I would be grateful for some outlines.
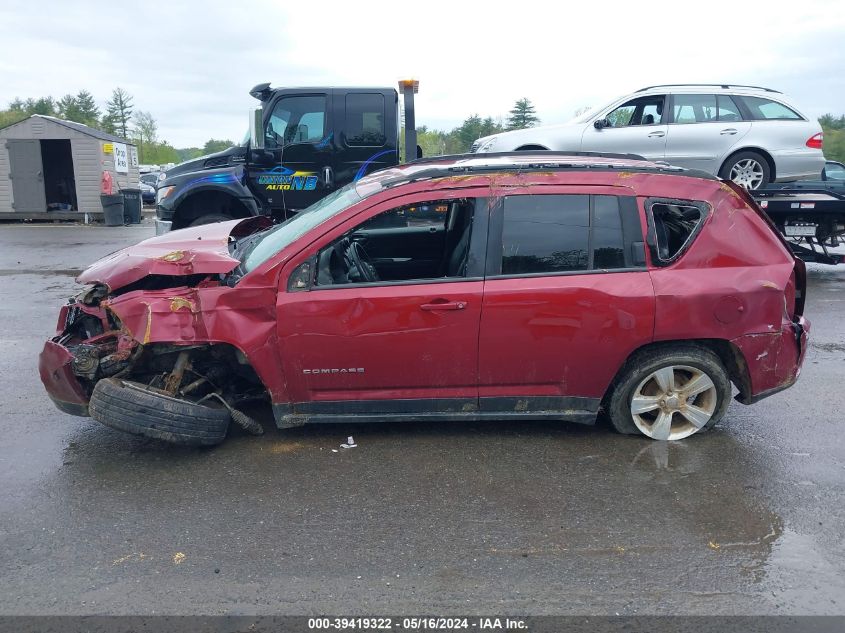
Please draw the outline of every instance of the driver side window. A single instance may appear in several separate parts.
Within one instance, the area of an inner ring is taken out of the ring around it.
[[[273,109],[265,129],[265,147],[272,149],[278,148],[297,143],[317,143],[323,138],[325,125],[326,103],[326,96],[314,95],[312,96],[302,96],[284,97],[277,102]]]
[[[632,126],[660,124],[663,112],[664,95],[650,95],[633,99],[621,105],[608,114],[606,118],[612,128]]]
[[[466,277],[475,203],[473,199],[446,199],[400,206],[370,218],[318,253],[316,283],[318,287],[365,283],[386,283],[404,281],[449,279]]]

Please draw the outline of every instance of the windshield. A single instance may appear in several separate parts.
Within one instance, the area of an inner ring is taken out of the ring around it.
[[[274,255],[309,231],[350,206],[364,199],[357,191],[353,182],[322,199],[281,224],[267,231],[261,235],[260,239],[253,243],[244,260],[242,267],[246,273],[251,272]]]

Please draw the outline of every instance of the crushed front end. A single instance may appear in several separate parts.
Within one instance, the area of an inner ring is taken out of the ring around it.
[[[39,356],[39,373],[48,395],[60,410],[73,415],[88,416],[88,402],[94,386],[98,380],[117,375],[128,368],[133,353],[138,347],[137,342],[123,329],[115,316],[99,304],[109,291],[104,285],[96,285],[69,302],[60,310],[56,335],[46,342]]]

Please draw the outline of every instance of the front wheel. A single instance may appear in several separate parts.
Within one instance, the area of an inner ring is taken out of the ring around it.
[[[201,216],[190,223],[189,226],[197,226],[219,222],[229,221],[233,219],[232,217],[224,214],[215,213]]]
[[[719,176],[723,179],[732,181],[749,190],[754,190],[762,188],[769,184],[771,180],[771,171],[767,160],[756,152],[749,151],[738,153],[728,159],[720,171]]]
[[[703,348],[680,346],[642,352],[631,359],[614,385],[608,404],[608,413],[612,424],[618,432],[626,434],[641,434],[656,440],[679,440],[713,427],[724,415],[730,402],[731,388],[729,376],[717,355]]]

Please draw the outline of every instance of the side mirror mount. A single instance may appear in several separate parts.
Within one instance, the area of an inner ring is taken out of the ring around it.
[[[265,146],[264,142],[263,121],[263,108],[259,108],[251,109],[249,123],[250,145],[251,150],[263,150]]]
[[[603,119],[598,119],[594,121],[594,125],[595,129],[600,130],[607,127],[611,127],[610,122],[607,118],[601,118]]]

